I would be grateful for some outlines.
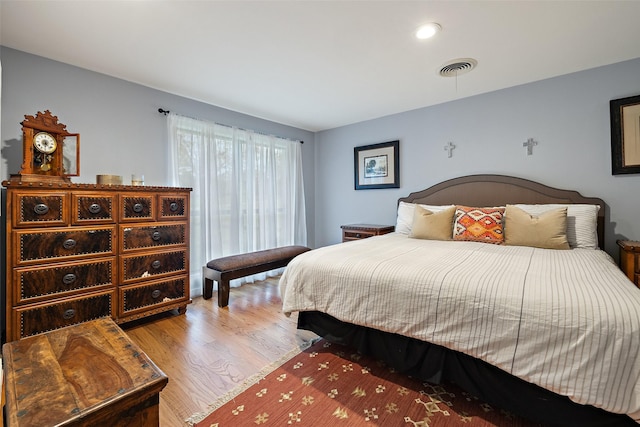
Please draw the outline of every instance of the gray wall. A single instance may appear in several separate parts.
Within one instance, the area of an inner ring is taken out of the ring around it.
[[[640,175],[613,176],[611,170],[609,100],[640,94],[640,59],[625,62],[558,77],[421,109],[321,132],[316,135],[316,244],[320,246],[340,242],[340,225],[356,222],[394,224],[397,198],[447,179],[467,174],[490,173],[512,175],[538,181],[549,186],[577,190],[586,196],[600,197],[608,204],[606,238],[606,250],[617,259],[616,238],[640,239]],[[400,189],[354,190],[353,147],[400,139]],[[522,145],[530,137],[539,142],[529,157]],[[444,146],[449,140],[456,145],[452,158],[448,158]],[[458,84],[464,84],[464,76],[460,76]]]
[[[638,216],[640,209],[640,175],[612,176],[611,171],[609,100],[640,94],[640,59],[585,71],[321,132],[315,134],[198,102],[0,46],[2,66],[2,178],[18,171],[21,157],[21,122],[25,116],[48,108],[73,132],[81,133],[81,177],[74,182],[95,182],[95,174],[108,173],[123,175],[127,183],[131,173],[144,173],[147,185],[167,185],[165,119],[156,110],[161,107],[186,115],[305,141],[303,151],[310,246],[318,247],[339,242],[341,237],[340,225],[358,222],[395,224],[396,199],[446,179],[468,174],[491,173],[507,174],[535,180],[551,186],[579,190],[583,195],[603,198],[608,205],[606,239],[606,250],[617,258],[616,238],[640,239]],[[400,139],[401,189],[355,191],[353,179],[353,147]],[[530,137],[539,142],[529,157],[521,144]],[[449,140],[456,145],[452,158],[448,158],[444,146]],[[465,84],[462,75],[458,84]]]
[[[109,174],[122,175],[124,184],[129,184],[132,172],[144,174],[146,185],[169,185],[167,170],[167,133],[165,116],[157,112],[159,107],[179,114],[293,139],[303,140],[303,160],[309,244],[313,246],[314,194],[314,133],[227,110],[58,62],[0,46],[0,60],[2,64],[2,105],[1,130],[2,142],[0,171],[2,179],[19,172],[22,154],[22,135],[20,123],[26,114],[32,115],[47,109],[66,125],[69,132],[80,133],[80,176],[71,180],[80,183],[96,183],[96,174]]]

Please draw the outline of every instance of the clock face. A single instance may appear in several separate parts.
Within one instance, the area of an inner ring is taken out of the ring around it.
[[[57,142],[55,138],[51,134],[44,132],[40,132],[35,134],[33,140],[34,147],[39,151],[45,154],[49,154],[54,152],[57,147]]]

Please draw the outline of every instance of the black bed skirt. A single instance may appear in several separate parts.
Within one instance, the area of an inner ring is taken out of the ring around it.
[[[312,331],[329,341],[350,347],[362,354],[370,356],[382,361],[402,373],[434,384],[453,383],[484,401],[533,421],[550,426],[612,427],[640,426],[626,415],[613,414],[592,406],[576,404],[566,397],[559,395],[516,377],[479,359],[433,344],[399,335],[342,322],[324,313],[312,311],[299,313],[298,328]]]

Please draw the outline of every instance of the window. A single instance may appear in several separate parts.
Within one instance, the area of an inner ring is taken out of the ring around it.
[[[306,227],[300,142],[170,114],[169,119],[170,163],[173,185],[192,188],[191,203],[191,240],[192,292],[196,295],[201,294],[201,268],[210,260],[218,257],[295,244],[306,245]]]

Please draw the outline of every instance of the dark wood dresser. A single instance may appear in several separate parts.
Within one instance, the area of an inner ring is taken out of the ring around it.
[[[11,341],[63,327],[107,316],[120,323],[163,311],[175,309],[184,312],[189,301],[189,188],[64,183],[58,182],[25,182],[3,181],[6,190],[6,341]]]
[[[636,286],[640,287],[640,241],[617,240],[617,243],[620,249],[620,268]]]
[[[350,224],[341,226],[342,232],[342,241],[344,242],[361,239],[393,232],[395,230],[395,226],[370,224]]]
[[[3,355],[7,396],[5,410],[7,425],[12,427],[64,426],[159,427],[159,393],[167,384],[168,378],[138,346],[130,340],[112,319],[102,318],[4,344]]]

